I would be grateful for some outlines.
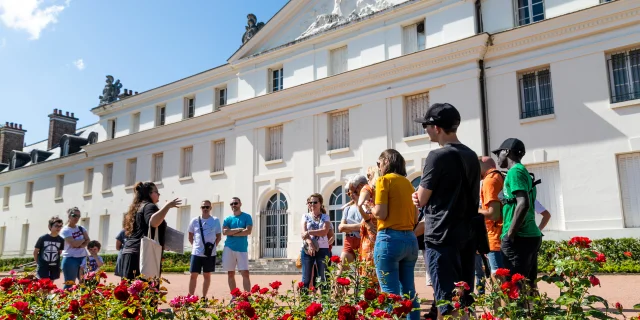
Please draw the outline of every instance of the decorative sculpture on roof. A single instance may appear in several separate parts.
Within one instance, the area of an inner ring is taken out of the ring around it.
[[[248,19],[245,33],[243,34],[242,41],[243,44],[250,40],[265,24],[262,22],[257,23],[257,17],[253,14],[251,13],[247,15],[247,19]]]
[[[334,8],[332,12],[333,15],[342,16],[342,14],[341,10],[340,5],[342,1],[343,0],[334,0]]]
[[[106,75],[106,84],[103,90],[103,95],[99,97],[100,101],[100,105],[108,104],[113,102],[117,100],[117,99],[120,94],[120,90],[122,87],[122,85],[118,79],[114,84],[114,78],[110,75]]]

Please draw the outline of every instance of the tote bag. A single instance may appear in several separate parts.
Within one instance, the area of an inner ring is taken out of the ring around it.
[[[141,246],[140,271],[142,275],[147,278],[159,277],[161,268],[162,247],[159,243],[158,239],[158,235],[159,231],[157,229],[153,240],[151,237],[151,227],[149,226],[148,236],[141,239]]]

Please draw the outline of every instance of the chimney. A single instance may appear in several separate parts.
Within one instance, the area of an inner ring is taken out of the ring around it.
[[[22,151],[23,149],[26,130],[22,129],[22,124],[12,123],[6,122],[4,126],[0,126],[0,163],[9,163],[10,161],[9,157],[12,150]]]
[[[47,149],[49,150],[53,148],[58,145],[61,137],[65,134],[75,134],[77,121],[78,119],[73,116],[73,112],[70,116],[68,111],[63,115],[63,111],[58,109],[54,109],[52,114],[49,115],[50,120]]]

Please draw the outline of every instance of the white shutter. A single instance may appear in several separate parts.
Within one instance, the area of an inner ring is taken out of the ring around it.
[[[56,180],[55,199],[62,198],[63,194],[64,179],[64,175],[58,175]]]
[[[26,254],[27,244],[29,237],[29,224],[23,224],[21,237],[20,250],[20,255],[24,255]]]
[[[27,188],[26,192],[25,203],[32,203],[33,196],[34,182],[32,181],[28,182],[27,183]]]
[[[0,226],[0,255],[3,255],[4,251],[4,247],[6,235],[6,226],[2,226],[1,228]]]
[[[268,128],[268,144],[267,161],[276,160],[282,159],[282,149],[283,129],[283,125],[274,127]]]
[[[621,193],[623,212],[625,227],[630,228],[635,228],[640,227],[640,153],[618,155],[618,162]]]
[[[109,239],[109,232],[110,216],[108,215],[102,215],[100,218],[100,236],[101,248],[101,252],[105,252],[107,250]]]
[[[330,143],[329,150],[333,150],[338,149],[345,148],[349,147],[349,111],[347,110],[331,114],[330,121],[331,121],[330,130]]]
[[[93,168],[89,168],[86,172],[86,176],[84,190],[84,194],[91,194],[92,192],[93,178],[94,174],[94,170]]]
[[[191,207],[189,206],[184,206],[179,209],[179,212],[177,224],[177,228],[179,231],[184,233],[184,248],[187,249],[191,249],[190,248],[186,248],[190,245],[188,241],[188,229],[190,222],[191,218],[190,213],[191,215]]]
[[[405,137],[407,137],[424,134],[424,130],[421,124],[414,121],[416,119],[423,118],[427,111],[429,106],[429,93],[423,93],[417,95],[409,96],[405,98]]]
[[[137,163],[137,159],[129,159],[127,162],[127,169],[126,186],[132,186],[135,184],[136,176]]]
[[[559,162],[550,163],[531,165],[527,166],[527,170],[535,175],[536,180],[540,179],[542,183],[537,186],[537,195],[536,199],[550,212],[551,218],[544,230],[565,230],[565,225],[562,190],[561,183],[559,166]],[[541,219],[540,215],[536,214],[536,220],[538,224]]]
[[[212,172],[220,172],[224,171],[225,148],[225,140],[221,140],[219,141],[215,141],[213,146],[214,150],[214,161],[213,165]]]
[[[348,50],[347,52],[348,46],[344,46],[330,51],[330,75],[335,75],[347,71],[348,67],[347,66],[347,56]]]
[[[136,133],[139,132],[140,124],[140,113],[136,113],[132,115],[133,119],[132,120],[132,133]]]
[[[161,182],[162,180],[163,160],[163,155],[164,154],[160,153],[159,154],[155,154],[153,157],[153,161],[152,166],[153,164],[152,177],[152,181],[155,182]]]
[[[107,164],[104,166],[103,179],[103,191],[107,191],[111,189],[112,184],[113,164],[111,163],[112,164]]]
[[[417,24],[407,26],[403,27],[402,42],[402,54],[408,54],[416,52],[418,49],[418,45]]]
[[[182,170],[181,177],[191,177],[192,175],[192,169],[193,151],[193,147],[187,147],[183,149],[182,160]]]

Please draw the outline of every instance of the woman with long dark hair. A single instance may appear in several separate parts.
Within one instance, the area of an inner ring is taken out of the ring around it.
[[[181,204],[181,201],[177,198],[167,203],[160,210],[156,204],[159,200],[160,195],[157,188],[153,182],[137,182],[134,188],[134,198],[123,220],[123,228],[125,232],[126,239],[122,255],[122,274],[124,278],[133,279],[140,275],[140,248],[142,236],[146,236],[151,229],[151,238],[155,238],[155,233],[159,232],[158,236],[160,244],[164,247],[164,235],[167,223],[164,219],[169,210]]]
[[[375,205],[372,211],[373,216],[377,219],[377,233],[374,251],[374,257],[377,274],[382,291],[402,296],[407,295],[413,299],[413,308],[420,308],[416,296],[414,280],[414,270],[418,255],[418,243],[413,231],[417,223],[418,211],[413,203],[412,196],[414,189],[411,183],[406,177],[405,160],[399,152],[393,149],[387,149],[381,153],[377,164],[381,175],[376,182],[375,195]],[[407,315],[409,320],[416,320],[420,318],[420,311],[416,310]]]

